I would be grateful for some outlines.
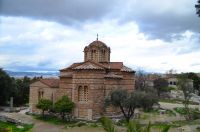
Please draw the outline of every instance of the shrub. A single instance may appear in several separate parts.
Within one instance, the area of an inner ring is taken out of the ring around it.
[[[186,115],[187,113],[186,109],[182,107],[177,107],[173,109],[178,113],[182,115]]]
[[[200,127],[198,127],[195,129],[199,132],[200,132]]]
[[[36,106],[37,108],[42,110],[42,114],[44,117],[44,111],[46,111],[52,108],[53,102],[51,100],[45,99],[40,99],[37,105]]]
[[[78,122],[77,125],[79,127],[87,125],[87,123],[83,122]]]
[[[194,119],[200,119],[200,112],[198,108],[194,109],[192,109],[191,112],[192,119],[196,120]]]
[[[60,113],[63,120],[64,120],[66,113],[70,113],[74,107],[76,105],[66,96],[62,96],[62,98],[58,100],[55,104],[55,111]]]

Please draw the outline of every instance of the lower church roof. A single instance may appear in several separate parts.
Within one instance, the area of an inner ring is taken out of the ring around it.
[[[59,79],[50,78],[48,79],[40,79],[39,81],[48,86],[52,88],[58,88],[59,86]]]

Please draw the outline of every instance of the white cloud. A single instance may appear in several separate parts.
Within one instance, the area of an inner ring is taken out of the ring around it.
[[[145,70],[157,72],[164,72],[170,69],[175,69],[179,72],[184,72],[191,71],[198,72],[200,71],[200,67],[193,65],[199,61],[200,55],[199,51],[193,52],[193,49],[198,44],[197,37],[192,31],[186,31],[181,34],[174,34],[181,36],[180,39],[176,39],[171,42],[166,42],[160,39],[148,40],[146,35],[140,31],[138,24],[134,22],[120,24],[118,19],[106,20],[106,19],[99,22],[85,22],[80,28],[61,25],[55,22],[50,22],[19,17],[1,17],[2,21],[2,32],[0,35],[0,66],[6,69],[17,70],[25,66],[24,70],[44,70],[53,69],[57,70],[69,66],[71,63],[83,61],[83,48],[96,39],[96,33],[99,33],[99,39],[111,47],[111,61],[123,61],[126,65],[135,69],[139,67],[144,68]]]

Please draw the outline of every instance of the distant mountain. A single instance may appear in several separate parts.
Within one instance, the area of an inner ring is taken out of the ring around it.
[[[49,71],[41,72],[26,72],[16,71],[12,71],[6,70],[7,74],[8,74],[12,77],[19,78],[26,76],[31,77],[29,78],[38,77],[42,76],[44,78],[48,78],[52,77],[55,78],[59,76],[59,72],[57,71],[51,71],[47,72]]]

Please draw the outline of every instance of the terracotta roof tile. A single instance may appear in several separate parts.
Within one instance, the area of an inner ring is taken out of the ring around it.
[[[119,78],[120,79],[124,77],[121,75],[117,75],[113,73],[107,73],[109,74],[105,75],[105,78]]]
[[[107,45],[101,41],[97,40],[95,41],[94,41],[91,43],[90,43],[88,47],[92,46],[103,47],[107,47]]]
[[[50,78],[48,79],[40,79],[39,81],[43,83],[52,88],[58,88],[59,86],[59,79],[56,79]]]
[[[88,61],[80,65],[73,68],[71,69],[77,69],[75,70],[82,69],[90,69],[103,70],[105,67],[104,66],[99,64],[100,63],[90,62],[92,61]]]
[[[68,67],[60,70],[61,71],[63,71],[71,69],[77,70],[84,69],[106,69],[119,70],[125,72],[135,72],[132,69],[127,67],[123,65],[123,62],[101,62],[99,63],[88,60],[89,61],[79,63],[75,63]]]
[[[64,71],[72,68],[82,64],[84,62],[79,62],[81,63],[74,63],[68,67],[60,70],[60,71]]]
[[[120,70],[123,66],[123,62],[101,62],[101,64],[102,64],[109,69],[119,69]]]
[[[124,65],[121,69],[121,71],[126,72],[133,72],[133,70],[132,69],[125,66]]]

